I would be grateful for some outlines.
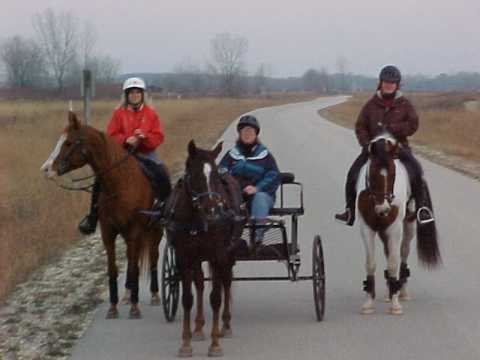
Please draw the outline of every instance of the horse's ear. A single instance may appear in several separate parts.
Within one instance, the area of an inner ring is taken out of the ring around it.
[[[190,157],[196,156],[195,155],[197,151],[197,148],[193,139],[188,143],[188,152]]]
[[[214,149],[212,153],[213,153],[214,159],[216,159],[222,150],[223,146],[223,141],[222,141],[217,144],[217,145]]]
[[[81,123],[74,112],[73,111],[69,111],[68,119],[69,123],[69,126],[74,129],[78,129],[81,127]]]

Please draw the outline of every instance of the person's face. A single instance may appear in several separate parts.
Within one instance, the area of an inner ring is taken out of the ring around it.
[[[135,89],[130,89],[130,91],[128,93],[128,101],[130,104],[137,105],[141,103],[142,99],[142,91],[139,89],[137,89],[133,88]]]
[[[381,92],[385,94],[390,94],[394,93],[397,89],[398,85],[394,82],[382,81],[381,86]]]
[[[248,126],[244,126],[240,131],[240,139],[242,143],[247,144],[253,144],[256,140],[257,136],[255,128]]]

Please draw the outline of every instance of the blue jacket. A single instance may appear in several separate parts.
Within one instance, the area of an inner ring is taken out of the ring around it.
[[[241,148],[237,145],[225,154],[219,165],[220,172],[228,172],[233,176],[238,179],[241,185],[245,186],[246,184],[253,185],[260,191],[269,193],[271,196],[275,196],[275,192],[280,184],[280,174],[275,160],[273,156],[263,144],[257,144],[252,149],[248,155],[242,153]]]

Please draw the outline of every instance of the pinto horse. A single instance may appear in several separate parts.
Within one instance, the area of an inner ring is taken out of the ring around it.
[[[107,254],[110,297],[110,306],[106,318],[118,318],[118,293],[117,282],[118,271],[115,259],[115,239],[119,233],[125,240],[127,248],[127,287],[130,291],[130,318],[140,318],[141,314],[138,304],[138,287],[140,270],[150,266],[151,276],[152,305],[159,303],[157,265],[159,254],[159,246],[163,233],[163,228],[159,226],[150,226],[149,219],[142,214],[140,210],[146,210],[151,208],[154,201],[154,194],[148,179],[143,173],[137,159],[104,133],[86,125],[82,125],[75,114],[69,111],[68,124],[50,156],[40,169],[50,178],[60,176],[88,164],[92,168],[101,189],[98,204],[98,212],[102,238]],[[170,192],[171,185],[169,179],[163,185],[167,194]]]
[[[234,242],[235,214],[233,210],[234,196],[242,197],[237,183],[235,190],[225,186],[219,174],[215,160],[222,148],[222,142],[212,151],[198,149],[192,139],[188,146],[188,156],[184,177],[177,183],[166,205],[166,225],[168,241],[175,249],[177,264],[182,285],[182,303],[184,312],[182,338],[182,345],[179,351],[179,356],[184,357],[192,356],[193,350],[191,344],[192,336],[190,315],[193,304],[192,281],[195,285],[197,294],[197,311],[192,340],[204,340],[203,327],[205,323],[203,308],[204,274],[201,267],[202,261],[208,261],[212,277],[212,290],[210,294],[210,301],[213,312],[213,321],[211,335],[212,341],[208,351],[209,356],[221,356],[223,352],[218,339],[223,336],[231,336],[230,313],[232,270],[235,262],[234,255]],[[222,315],[223,329],[219,329],[219,317],[223,291],[224,306]]]
[[[362,314],[370,314],[374,312],[375,287],[375,238],[377,233],[384,244],[384,251],[387,258],[387,269],[385,275],[389,292],[388,299],[391,303],[389,313],[396,315],[401,315],[403,311],[399,300],[409,300],[406,288],[407,280],[410,274],[407,261],[410,250],[410,244],[416,233],[417,240],[417,251],[420,263],[426,267],[435,268],[441,261],[435,226],[434,222],[417,226],[415,214],[415,202],[411,197],[411,189],[408,174],[405,168],[396,157],[400,146],[391,134],[385,133],[374,139],[369,146],[369,160],[362,170],[357,186],[358,199],[357,203],[358,209],[360,230],[366,252],[366,265],[367,277],[364,283],[364,289],[367,293],[366,300],[362,307]]]

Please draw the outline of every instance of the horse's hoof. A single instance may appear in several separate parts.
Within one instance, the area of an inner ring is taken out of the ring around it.
[[[107,313],[105,318],[108,319],[118,319],[119,317],[119,313],[117,309],[109,309],[109,311]]]
[[[158,294],[154,294],[156,295],[152,295],[150,305],[153,306],[160,306],[161,304],[161,300]]]
[[[219,357],[223,356],[223,351],[221,347],[219,346],[215,346],[217,347],[210,347],[209,349],[208,356],[211,357]]]
[[[372,307],[368,307],[366,308],[362,308],[361,310],[361,314],[364,315],[369,315],[375,313],[375,309]]]
[[[402,315],[403,313],[403,311],[401,307],[399,308],[395,307],[391,307],[389,310],[389,313],[392,315]]]
[[[412,300],[412,298],[409,294],[405,293],[406,294],[400,294],[399,296],[399,300],[402,301],[408,301]]]
[[[198,342],[200,341],[204,341],[205,339],[205,335],[201,331],[199,332],[194,332],[192,336],[192,341]]]
[[[391,299],[389,295],[385,295],[383,300],[384,300],[385,303],[390,303],[391,301]]]
[[[193,348],[190,346],[184,346],[180,348],[178,353],[178,357],[184,358],[188,357],[192,357],[193,355]]]
[[[222,329],[221,333],[221,337],[224,338],[230,338],[234,335],[233,334],[231,329]]]
[[[141,311],[138,309],[131,309],[129,315],[129,319],[139,319],[143,316],[141,316]]]

